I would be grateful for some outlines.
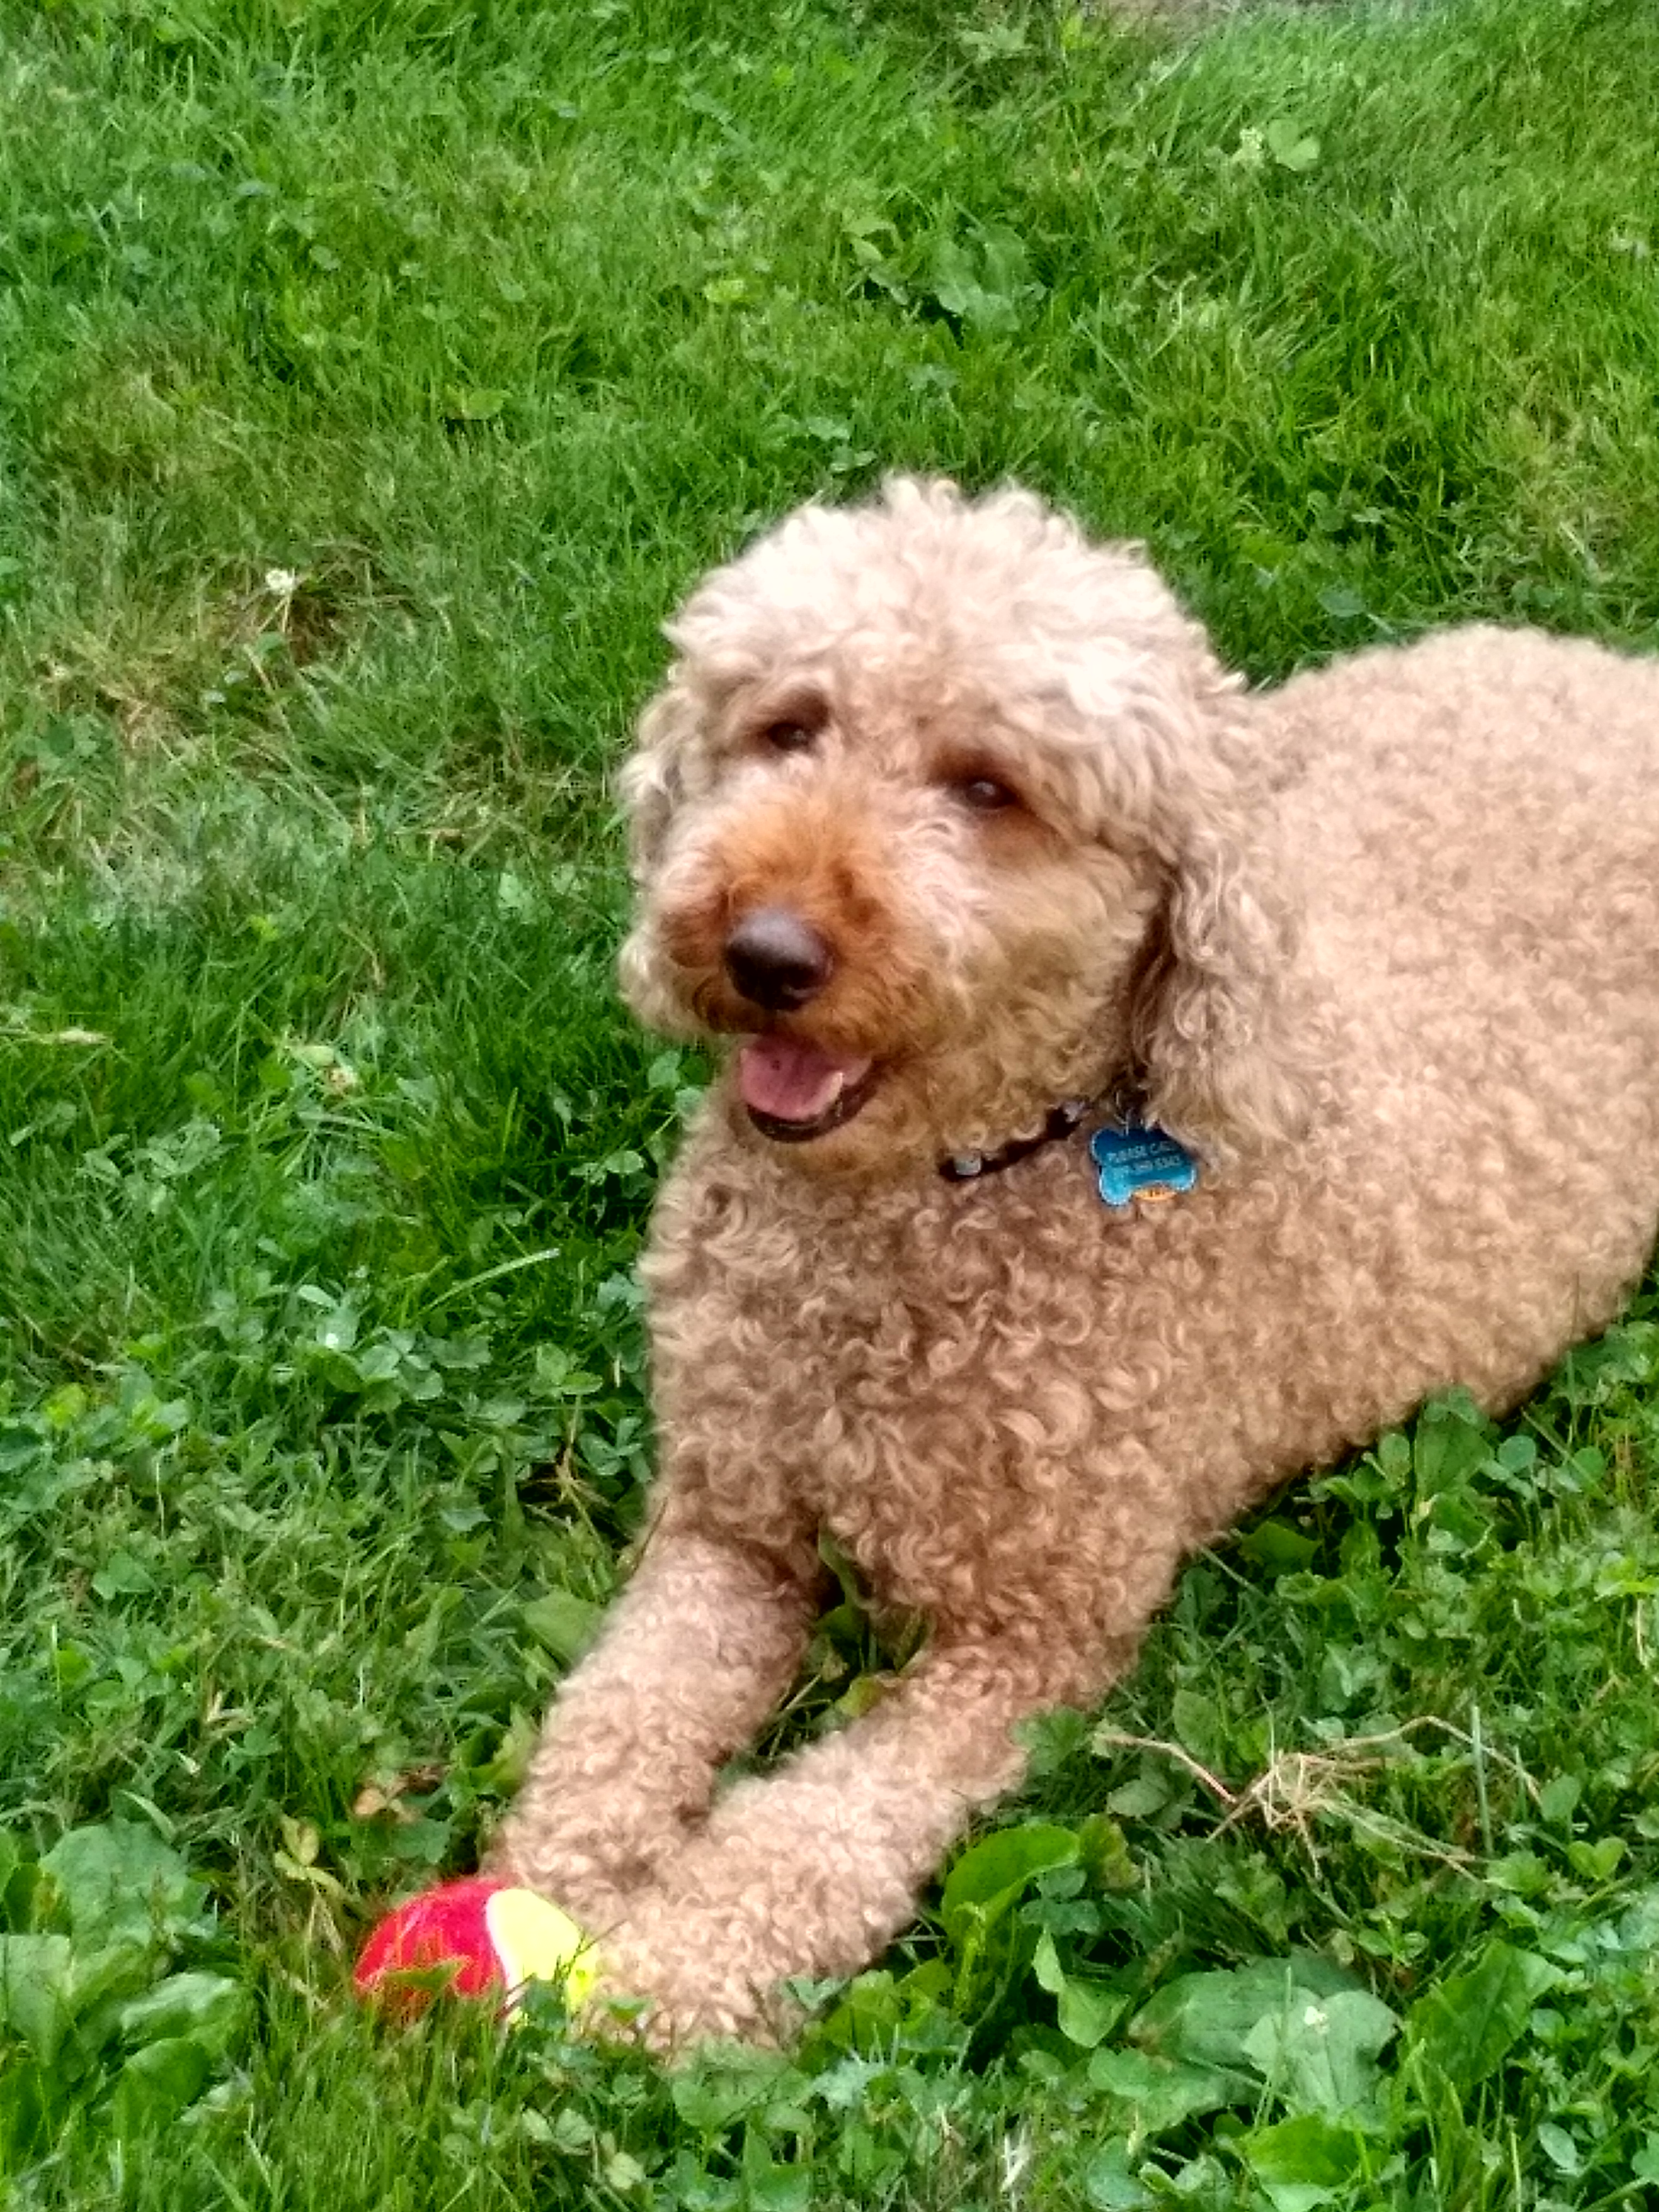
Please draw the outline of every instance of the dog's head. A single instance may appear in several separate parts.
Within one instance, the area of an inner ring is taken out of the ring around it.
[[[675,1035],[732,1039],[732,1109],[739,1124],[817,1167],[862,1168],[1003,1143],[1065,1097],[1092,1097],[1127,1076],[1142,1090],[1152,1116],[1212,1158],[1270,1139],[1297,1118],[1301,1085],[1272,1042],[1271,1006],[1288,922],[1281,899],[1252,884],[1250,840],[1265,775],[1237,714],[1237,688],[1136,547],[1093,545],[1033,496],[1012,490],[970,501],[947,483],[899,480],[860,508],[805,507],[699,587],[668,631],[678,655],[623,774],[640,907],[621,960],[624,993],[642,1021]]]

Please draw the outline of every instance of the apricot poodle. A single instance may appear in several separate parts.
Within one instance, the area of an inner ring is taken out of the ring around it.
[[[1097,545],[1031,495],[899,479],[863,507],[807,507],[701,586],[669,630],[678,655],[625,774],[640,907],[621,960],[626,997],[646,1024],[718,1046],[722,1068],[658,1205],[647,1265],[662,1465],[639,1563],[600,1639],[559,1695],[494,1861],[584,1917],[611,1990],[643,1994],[658,2041],[777,2032],[783,1979],[859,1970],[896,1934],[963,1824],[1021,1778],[1016,1724],[1044,1707],[1094,1702],[1127,1668],[1186,1555],[1295,1470],[1334,1458],[1454,1382],[1495,1409],[1515,1402],[1575,1339],[1606,1322],[1644,1269],[1659,1214],[1659,660],[1490,626],[1366,652],[1261,693],[1228,674],[1135,545]],[[820,1594],[819,1531],[830,1530],[882,1601],[926,1616],[927,1645],[876,1708],[768,1771],[721,1782],[793,1680]]]

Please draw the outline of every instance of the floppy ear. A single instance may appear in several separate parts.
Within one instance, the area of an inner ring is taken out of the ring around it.
[[[1311,1113],[1313,1072],[1306,1046],[1295,1034],[1283,989],[1297,935],[1297,915],[1279,886],[1252,881],[1251,858],[1225,826],[1207,823],[1192,827],[1176,862],[1132,1013],[1132,1040],[1142,1074],[1146,1118],[1193,1144],[1204,1157],[1224,1160],[1293,1138],[1305,1127]]]
[[[679,663],[672,668],[663,689],[647,703],[640,718],[635,747],[617,773],[617,787],[627,823],[630,872],[636,884],[642,884],[655,868],[674,813],[685,794],[684,762],[701,719],[702,703],[694,696]]]
[[[1146,1116],[1212,1159],[1225,1160],[1296,1137],[1310,1120],[1320,1047],[1313,1008],[1291,1002],[1302,919],[1299,889],[1275,828],[1274,787],[1286,769],[1239,714],[1237,680],[1224,674],[1194,624],[1196,651],[1161,663],[1158,678],[1177,687],[1155,715],[1151,825],[1154,848],[1168,870],[1165,890],[1131,1008],[1131,1037],[1144,1087]]]

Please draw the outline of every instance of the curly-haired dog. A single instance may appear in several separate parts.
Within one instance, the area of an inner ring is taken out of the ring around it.
[[[1020,1778],[1015,1725],[1042,1707],[1096,1700],[1126,1668],[1184,1557],[1292,1471],[1338,1455],[1448,1384],[1504,1407],[1615,1308],[1643,1270],[1659,1215],[1659,662],[1522,631],[1477,627],[1362,654],[1261,695],[1241,688],[1134,546],[1096,546],[1033,497],[899,480],[862,508],[805,508],[701,586],[670,630],[679,654],[626,774],[641,905],[621,962],[627,997],[647,1024],[723,1047],[723,1068],[658,1206],[647,1267],[662,1458],[649,1536],[605,1632],[559,1696],[495,1863],[586,1916],[615,1988],[649,1996],[659,2036],[766,2033],[781,1978],[857,1970],[891,1937],[969,1815]],[[767,1772],[716,1787],[792,1680],[813,1616],[826,1528],[884,1600],[927,1617],[927,1645],[876,1709]],[[1164,1199],[1103,1195],[1097,1134],[1125,1109],[1180,1142],[1152,1165]]]

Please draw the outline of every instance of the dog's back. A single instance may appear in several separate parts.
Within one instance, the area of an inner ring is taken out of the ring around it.
[[[1480,626],[1339,662],[1254,702],[1306,765],[1284,797],[1285,850],[1305,883],[1308,985],[1340,1010],[1322,1096],[1335,1125],[1320,1154],[1317,1242],[1340,1260],[1353,1317],[1424,1366],[1418,1388],[1462,1379],[1497,1403],[1524,1389],[1559,1346],[1607,1320],[1649,1257],[1659,1212],[1659,662],[1537,634]]]
[[[1310,909],[1350,957],[1398,973],[1486,969],[1514,984],[1569,975],[1587,1000],[1632,988],[1659,1015],[1659,660],[1532,631],[1474,626],[1443,632],[1413,646],[1362,653],[1300,678],[1258,704],[1290,727],[1308,770],[1286,800],[1309,878]]]

